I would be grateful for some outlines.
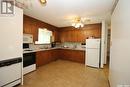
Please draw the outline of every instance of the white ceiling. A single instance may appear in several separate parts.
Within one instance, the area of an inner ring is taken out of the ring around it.
[[[31,0],[31,4],[32,3],[29,8],[30,9],[24,9],[24,14],[26,14],[27,15],[35,18],[50,24],[58,27],[62,27],[71,26],[71,21],[74,16],[87,17],[85,18],[91,19],[90,23],[94,23],[101,22],[101,20],[105,19],[109,24],[110,22],[111,11],[115,0],[47,0],[47,2],[46,6],[42,6],[39,2],[39,0]],[[87,22],[86,23],[87,25]]]

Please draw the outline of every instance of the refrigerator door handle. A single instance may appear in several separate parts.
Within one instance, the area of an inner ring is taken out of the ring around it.
[[[8,66],[18,63],[22,62],[22,58],[20,57],[16,58],[7,60],[0,61],[0,67]]]

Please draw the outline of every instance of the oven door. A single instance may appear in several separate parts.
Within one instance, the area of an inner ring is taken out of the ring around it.
[[[23,67],[26,67],[36,63],[36,57],[34,52],[32,53],[27,53],[23,54]]]

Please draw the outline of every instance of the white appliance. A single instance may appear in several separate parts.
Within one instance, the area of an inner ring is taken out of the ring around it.
[[[31,72],[36,70],[36,53],[35,52],[31,52],[27,51],[28,52],[30,53],[24,53],[23,56],[23,73],[24,75]]]
[[[22,59],[20,56],[19,58],[11,59],[0,61],[0,87],[11,87],[16,85],[20,83],[21,83],[21,69],[22,63],[21,64],[22,60]]]
[[[23,43],[33,43],[33,35],[29,34],[24,34],[23,37]]]
[[[18,84],[22,83],[22,55],[23,51],[22,47],[23,39],[23,10],[19,8],[15,7],[15,14],[11,16],[6,15],[6,17],[0,16],[0,50],[1,48],[0,55],[0,87],[12,87]]]
[[[99,68],[100,66],[100,41],[101,43],[100,39],[86,39],[86,52],[85,65],[93,67],[95,67]]]
[[[31,64],[33,65],[30,65],[26,67],[23,68],[23,75],[27,74],[36,70],[36,64]]]

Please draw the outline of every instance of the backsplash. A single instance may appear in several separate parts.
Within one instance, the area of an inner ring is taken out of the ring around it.
[[[81,45],[81,43],[77,42],[65,42],[63,43],[58,43],[57,42],[56,47],[60,47],[71,48],[85,48],[85,45]],[[51,46],[51,44],[38,45],[34,44],[29,44],[29,48],[32,49],[37,49],[50,48]]]
[[[61,43],[61,46],[65,47],[74,48],[84,48],[85,46],[86,45],[81,45],[81,43],[77,42],[63,42],[65,43]]]
[[[52,46],[49,44],[39,45],[33,44],[29,44],[30,49],[41,49],[46,48],[50,48]]]

